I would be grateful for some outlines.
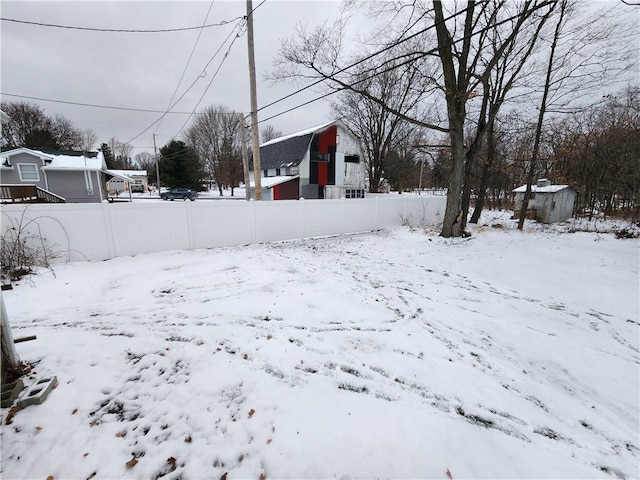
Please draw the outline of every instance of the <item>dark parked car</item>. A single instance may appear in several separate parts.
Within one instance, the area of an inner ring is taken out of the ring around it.
[[[160,195],[163,200],[170,200],[172,201],[176,199],[182,199],[186,201],[188,199],[192,201],[196,199],[198,195],[196,191],[190,189],[184,188],[178,188],[163,192]]]

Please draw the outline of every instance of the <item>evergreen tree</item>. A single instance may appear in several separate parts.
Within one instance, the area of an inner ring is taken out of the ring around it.
[[[181,141],[173,140],[160,149],[159,167],[160,171],[160,180],[162,185],[173,188],[183,187],[198,190],[202,190],[202,183],[205,176],[200,160],[194,149],[187,145]]]
[[[102,151],[106,164],[108,169],[116,169],[116,165],[115,158],[111,149],[107,143],[102,143],[100,149],[98,150]]]

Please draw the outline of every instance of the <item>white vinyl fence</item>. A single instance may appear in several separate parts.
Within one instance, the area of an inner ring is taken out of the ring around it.
[[[395,196],[390,195],[361,199],[317,200],[300,200],[265,202],[234,200],[204,200],[193,202],[142,201],[130,203],[1,205],[1,232],[4,237],[8,229],[13,228],[33,243],[43,241],[56,255],[56,262],[111,259],[116,257],[173,250],[188,250],[372,231],[402,224],[423,225],[441,224],[447,197],[437,196]]]

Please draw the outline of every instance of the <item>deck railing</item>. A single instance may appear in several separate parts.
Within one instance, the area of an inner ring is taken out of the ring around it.
[[[35,185],[0,185],[0,201],[3,203],[65,203],[65,199],[62,197],[41,188]]]

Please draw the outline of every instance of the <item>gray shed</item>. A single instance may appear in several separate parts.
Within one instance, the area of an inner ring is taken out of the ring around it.
[[[527,218],[532,218],[542,223],[553,223],[565,221],[573,216],[573,212],[576,195],[575,190],[567,185],[552,185],[549,179],[539,179],[536,185],[532,185],[531,197],[529,201],[527,212]],[[526,184],[513,190],[515,194],[514,218],[518,219],[526,190]]]

